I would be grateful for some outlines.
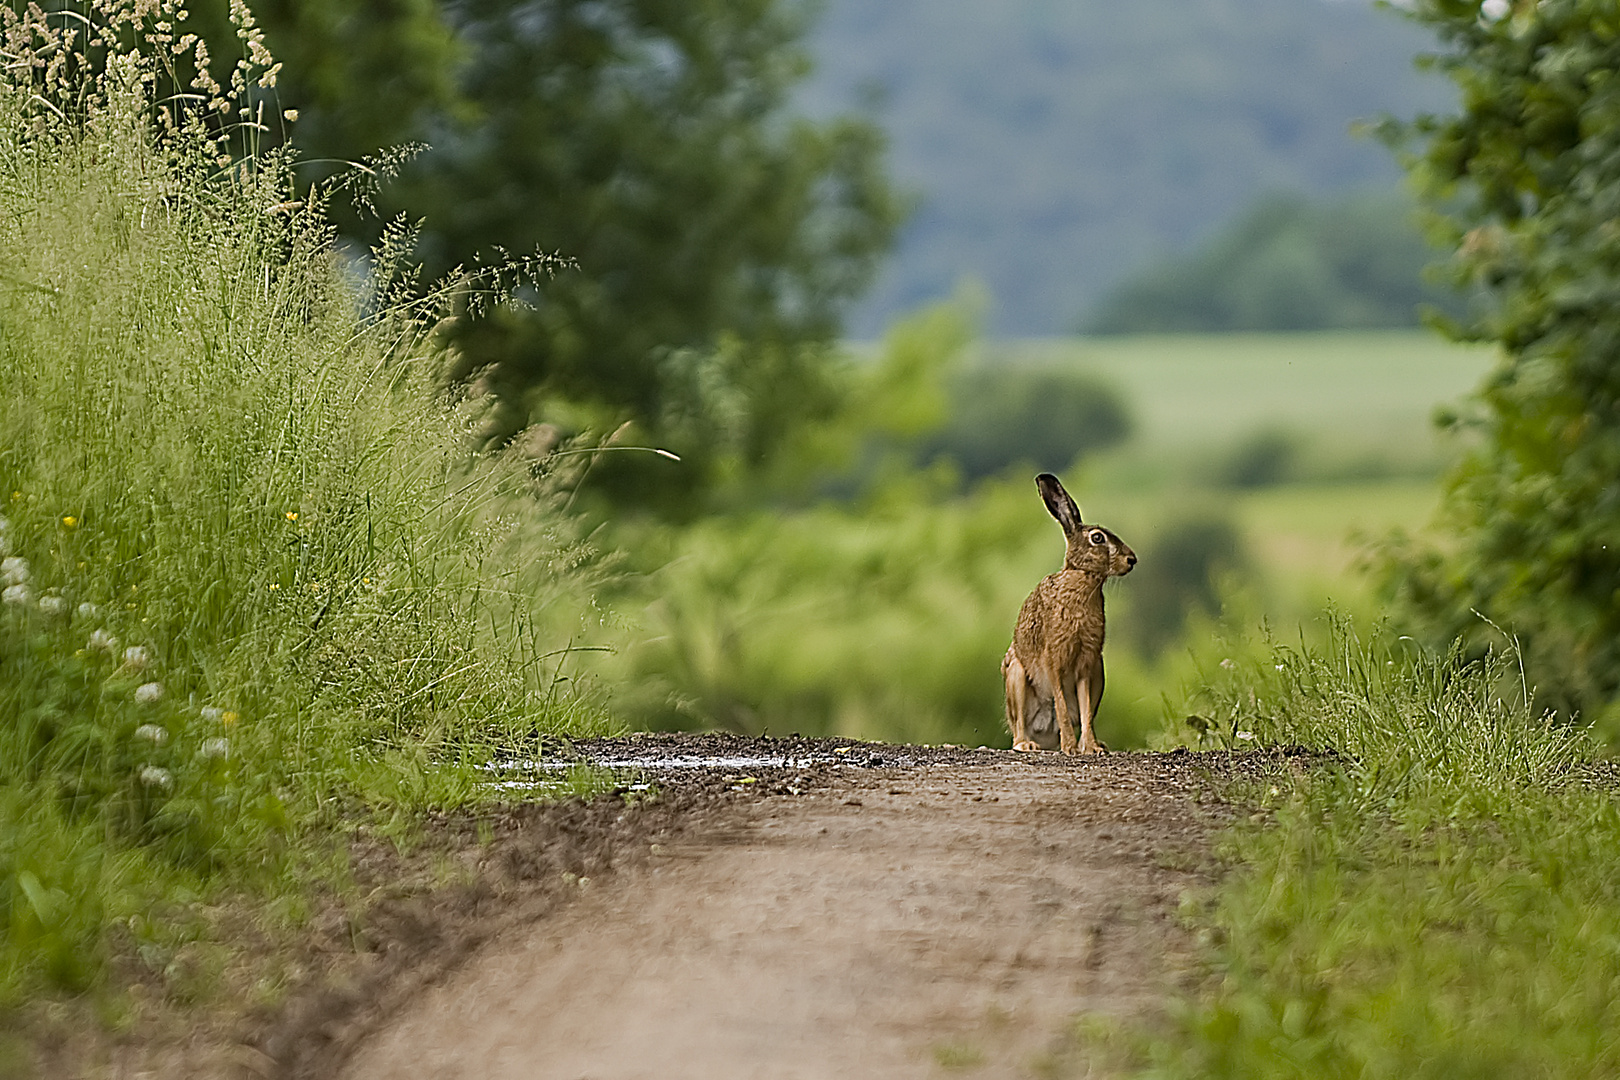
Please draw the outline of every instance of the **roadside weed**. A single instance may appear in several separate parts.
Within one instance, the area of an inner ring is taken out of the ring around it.
[[[419,309],[391,308],[355,287],[355,273],[336,256],[318,190],[295,198],[288,158],[253,151],[252,115],[273,67],[244,8],[238,12],[245,55],[229,88],[194,82],[194,97],[156,98],[185,81],[181,43],[163,38],[184,14],[176,4],[97,0],[76,16],[0,11],[17,61],[0,79],[0,759],[0,1006],[48,989],[93,986],[114,943],[162,976],[187,933],[186,902],[223,889],[284,892],[321,860],[318,825],[366,803],[406,810],[492,799],[489,787],[470,783],[471,765],[495,747],[534,747],[543,736],[601,727],[600,715],[560,674],[588,601],[590,553],[526,463],[470,452],[480,404],[444,395]],[[49,59],[82,48],[96,61],[63,69]],[[211,116],[182,104],[207,100]]]
[[[1600,1077],[1620,1071],[1620,946],[1620,819],[1609,775],[1595,764],[1585,732],[1534,715],[1511,648],[1476,659],[1422,654],[1401,641],[1361,643],[1342,627],[1322,650],[1277,649],[1217,672],[1196,703],[1212,734],[1227,740],[1250,731],[1256,745],[1300,745],[1330,755],[1305,773],[1281,772],[1261,790],[1242,793],[1264,813],[1229,830],[1222,845],[1231,873],[1210,897],[1191,906],[1191,917],[1213,944],[1206,987],[1179,1009],[1170,1034],[1146,1046],[1145,1075],[1171,1077]]]

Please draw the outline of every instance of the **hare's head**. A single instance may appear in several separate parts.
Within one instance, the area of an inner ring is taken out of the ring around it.
[[[1049,511],[1063,528],[1067,546],[1063,569],[1087,571],[1105,576],[1123,576],[1134,568],[1137,558],[1132,549],[1108,529],[1083,523],[1078,506],[1068,494],[1057,477],[1048,472],[1036,477],[1036,483]]]

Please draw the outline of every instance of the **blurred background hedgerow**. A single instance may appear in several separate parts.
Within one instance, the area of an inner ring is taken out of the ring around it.
[[[1489,348],[1449,346],[1419,321],[1489,319],[1502,294],[1444,269],[1469,206],[1435,162],[1412,161],[1423,191],[1403,186],[1393,118],[1443,114],[1457,100],[1444,66],[1412,64],[1436,40],[1420,20],[1358,3],[1267,0],[1262,16],[1218,3],[1050,4],[632,3],[627,0],[415,0],[378,7],[347,0],[280,0],[254,9],[279,68],[274,87],[254,94],[265,148],[289,145],[295,185],[343,182],[360,196],[330,202],[345,263],[361,267],[392,228],[404,278],[422,281],[517,254],[556,253],[569,265],[486,313],[451,304],[433,332],[448,359],[440,376],[485,400],[473,442],[545,463],[555,449],[601,441],[668,448],[682,461],[631,452],[587,455],[568,508],[626,561],[599,599],[611,612],[594,671],[625,721],[997,739],[991,629],[1011,620],[1023,583],[1054,561],[1055,537],[1025,489],[1034,469],[1064,470],[1091,515],[1122,530],[1147,557],[1116,595],[1119,661],[1108,708],[1127,745],[1156,728],[1160,692],[1201,625],[1233,605],[1284,626],[1308,617],[1325,597],[1370,616],[1393,594],[1437,642],[1465,629],[1472,606],[1460,567],[1442,585],[1423,540],[1448,462],[1481,447],[1473,428],[1435,432],[1431,411],[1471,416],[1465,397],[1497,362]],[[1614,693],[1593,650],[1530,645],[1561,709],[1596,718]],[[185,26],[203,35],[218,80],[241,50],[226,0],[199,0]],[[1572,608],[1548,625],[1501,589],[1490,612],[1550,643],[1576,618],[1595,642],[1603,619]],[[1415,539],[1384,549],[1382,575],[1362,574],[1369,543],[1394,530]],[[774,558],[799,543],[817,555],[788,572]],[[853,589],[867,572],[886,577],[887,590]]]

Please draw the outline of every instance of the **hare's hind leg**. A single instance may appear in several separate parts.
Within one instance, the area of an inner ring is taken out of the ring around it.
[[[1031,688],[1025,670],[1010,646],[1005,656],[1002,665],[1006,699],[1007,723],[1013,737],[1013,748],[1018,751],[1034,751],[1040,748],[1028,738],[1027,721]]]

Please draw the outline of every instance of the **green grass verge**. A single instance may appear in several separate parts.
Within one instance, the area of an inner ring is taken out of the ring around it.
[[[1602,1077],[1620,1069],[1620,816],[1611,780],[1597,783],[1585,733],[1549,723],[1528,711],[1511,653],[1472,662],[1414,654],[1403,641],[1365,647],[1342,632],[1324,650],[1265,649],[1218,668],[1194,706],[1208,729],[1203,741],[1232,746],[1301,745],[1337,756],[1305,772],[1280,772],[1271,784],[1239,794],[1263,812],[1226,833],[1221,850],[1231,870],[1213,897],[1188,912],[1211,946],[1206,988],[1178,1010],[1169,1033],[1143,1046],[1143,1075],[1162,1077]]]
[[[596,727],[600,717],[556,680],[558,655],[587,603],[583,548],[522,463],[474,457],[466,448],[477,405],[444,399],[419,323],[362,292],[336,259],[318,196],[294,200],[285,160],[223,158],[213,131],[187,118],[160,139],[151,126],[152,61],[124,55],[88,83],[30,84],[27,64],[12,64],[0,84],[0,539],[5,587],[0,622],[0,1006],[97,984],[115,948],[162,977],[169,955],[199,932],[193,902],[231,890],[292,897],[331,866],[328,829],[346,811],[418,809],[490,798],[474,771],[492,747],[529,748],[544,734]],[[92,5],[90,26],[114,27],[119,9]]]

